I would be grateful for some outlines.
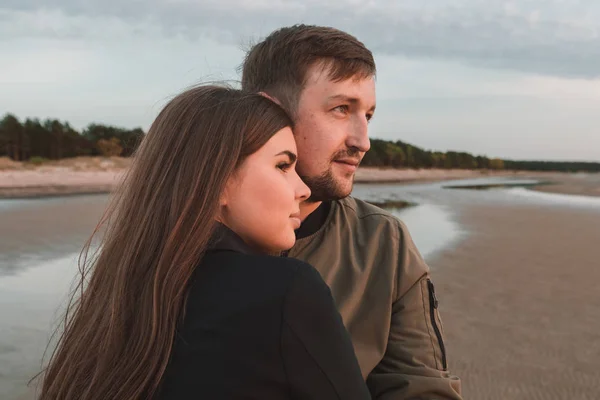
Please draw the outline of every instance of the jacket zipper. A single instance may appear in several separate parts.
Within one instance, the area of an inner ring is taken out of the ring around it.
[[[442,336],[435,317],[435,312],[438,307],[438,301],[435,294],[435,290],[434,285],[429,278],[427,281],[429,291],[430,303],[430,314],[431,322],[433,326],[442,354],[442,363],[444,371],[447,370],[447,364],[446,351]]]

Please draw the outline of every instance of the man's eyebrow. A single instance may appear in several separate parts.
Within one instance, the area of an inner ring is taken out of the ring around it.
[[[286,155],[290,158],[290,162],[293,163],[297,160],[297,155],[294,153],[288,150],[285,150],[275,155],[277,156],[282,155]]]
[[[345,101],[350,103],[354,105],[360,103],[361,101],[359,98],[353,97],[347,95],[341,94],[337,94],[339,95],[333,95],[328,97],[328,101],[337,100]],[[370,109],[371,112],[375,110],[376,106],[374,104]]]

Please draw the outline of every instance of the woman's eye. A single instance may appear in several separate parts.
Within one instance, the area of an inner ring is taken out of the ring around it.
[[[289,163],[281,163],[277,165],[277,168],[285,172],[287,172],[291,166],[291,164]]]

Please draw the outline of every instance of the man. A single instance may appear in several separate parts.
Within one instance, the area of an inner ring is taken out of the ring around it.
[[[368,135],[368,123],[375,111],[375,64],[371,52],[353,36],[332,28],[315,26],[297,25],[276,30],[249,51],[244,61],[242,73],[242,85],[244,89],[262,93],[282,105],[293,116],[298,150],[297,171],[313,192],[302,208],[303,225],[297,232],[297,242],[288,255],[303,260],[317,268],[329,286],[352,340],[361,369],[374,399],[460,399],[460,380],[448,372],[438,305],[428,267],[417,250],[404,224],[387,212],[350,196],[357,167],[370,146]]]

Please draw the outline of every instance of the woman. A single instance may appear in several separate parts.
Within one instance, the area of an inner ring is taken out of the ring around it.
[[[273,256],[295,244],[294,230],[299,227],[298,206],[311,193],[295,172],[296,148],[289,118],[276,104],[261,96],[215,86],[194,87],[173,99],[159,114],[137,152],[131,169],[101,225],[107,228],[96,259],[82,271],[79,299],[69,307],[63,334],[46,370],[40,399],[178,399],[195,398],[218,399],[362,399],[369,398],[350,340],[324,281],[312,267],[297,260]]]

